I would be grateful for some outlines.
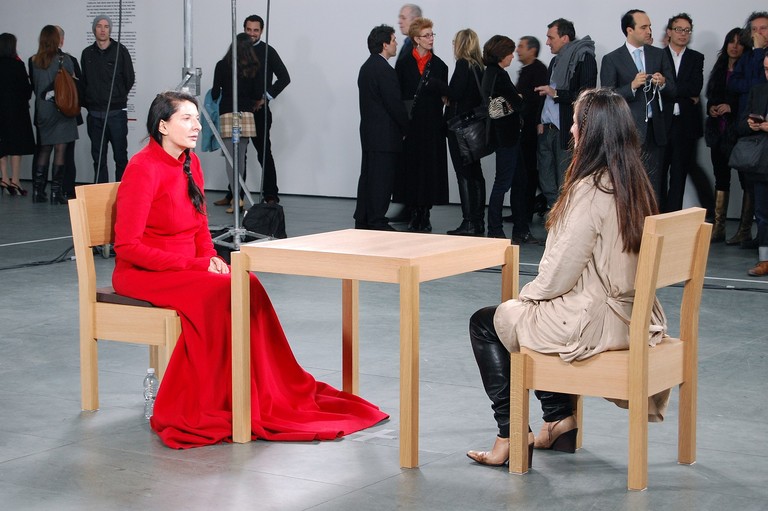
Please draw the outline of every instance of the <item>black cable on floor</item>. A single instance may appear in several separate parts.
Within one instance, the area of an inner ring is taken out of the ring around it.
[[[7,270],[24,268],[42,266],[49,265],[72,260],[72,258],[67,255],[74,250],[72,245],[59,255],[53,259],[49,260],[31,262],[27,263],[23,263],[15,265],[0,267],[0,271]]]

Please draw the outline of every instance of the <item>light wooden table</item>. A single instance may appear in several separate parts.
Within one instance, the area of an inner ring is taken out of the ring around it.
[[[251,440],[250,411],[250,304],[248,272],[255,271],[342,279],[342,356],[343,390],[358,394],[358,320],[359,280],[400,284],[400,463],[402,467],[418,467],[419,338],[419,283],[491,267],[502,266],[501,299],[509,299],[518,287],[518,247],[511,245],[509,239],[500,239],[349,229],[312,235],[242,245],[240,251],[232,253],[232,280],[233,440],[242,444]]]

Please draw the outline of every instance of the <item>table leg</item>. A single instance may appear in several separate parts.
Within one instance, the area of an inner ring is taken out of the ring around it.
[[[501,301],[503,302],[518,297],[519,291],[519,246],[515,245],[511,245],[505,249],[504,259],[504,263],[502,267],[502,284]]]
[[[414,468],[418,466],[419,357],[419,268],[415,266],[402,266],[399,277],[400,283],[400,466],[407,468]]]
[[[359,280],[343,279],[342,284],[342,375],[343,381],[342,390],[359,396]]]
[[[232,252],[231,257],[232,344],[232,400],[233,442],[244,443],[251,441],[251,432],[250,345],[250,288],[248,267],[250,267],[248,256],[240,252]]]

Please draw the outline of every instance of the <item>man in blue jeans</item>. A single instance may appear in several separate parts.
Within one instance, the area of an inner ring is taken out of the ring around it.
[[[84,96],[84,106],[88,110],[87,129],[91,144],[91,153],[94,163],[95,183],[109,182],[109,174],[107,164],[107,143],[111,144],[115,163],[115,180],[119,182],[128,161],[127,150],[127,101],[128,95],[135,82],[135,75],[131,57],[126,47],[110,37],[112,22],[108,16],[100,15],[95,17],[92,26],[95,42],[83,50],[81,58],[82,72],[81,84]]]

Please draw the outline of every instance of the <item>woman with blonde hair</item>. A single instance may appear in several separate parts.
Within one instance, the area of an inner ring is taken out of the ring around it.
[[[454,54],[456,64],[446,92],[449,103],[445,111],[446,121],[470,112],[483,103],[480,88],[484,68],[479,38],[474,30],[467,28],[456,32],[453,43]],[[462,211],[462,222],[456,229],[446,232],[453,235],[483,235],[485,231],[484,220],[485,200],[486,196],[485,181],[479,159],[465,164],[459,150],[456,134],[448,129],[447,133],[448,147],[456,175]]]
[[[75,117],[67,117],[58,110],[54,97],[54,80],[60,67],[74,76],[74,64],[68,54],[59,54],[60,34],[55,25],[45,25],[41,31],[39,38],[39,50],[30,60],[30,75],[34,89],[36,108],[36,123],[39,134],[38,146],[33,175],[33,202],[45,202],[47,198],[45,191],[51,154],[54,153],[54,158],[50,199],[51,203],[66,204],[66,195],[62,190],[66,161],[65,162],[67,144],[78,139],[77,121]]]

